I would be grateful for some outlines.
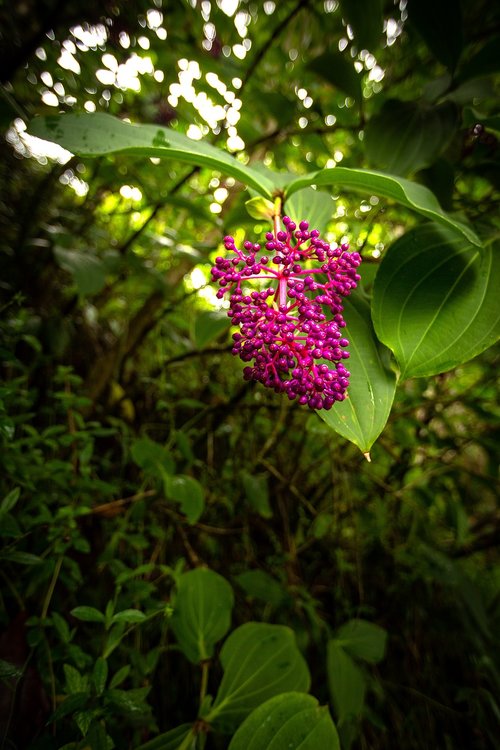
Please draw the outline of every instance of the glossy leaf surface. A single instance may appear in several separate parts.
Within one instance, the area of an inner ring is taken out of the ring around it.
[[[190,661],[196,664],[212,657],[216,643],[224,637],[230,627],[232,610],[234,599],[232,588],[225,578],[207,568],[198,568],[181,575],[178,584],[174,612],[170,622],[175,635],[183,652]]]
[[[336,185],[367,194],[381,196],[394,200],[400,204],[417,212],[428,218],[440,223],[460,234],[474,244],[481,245],[481,241],[470,227],[444,212],[433,193],[423,186],[401,177],[371,170],[352,169],[341,167],[335,167],[302,176],[288,182],[286,189],[287,196],[309,185]]]
[[[271,698],[252,712],[239,728],[233,737],[228,750],[316,750],[321,747],[327,750],[340,750],[339,738],[327,707],[320,707],[317,700],[312,696],[302,693],[287,692]]]
[[[372,310],[374,324],[378,337],[395,353],[403,378],[432,375],[444,372],[472,358],[494,343],[500,337],[500,308],[498,304],[498,291],[500,287],[500,254],[497,247],[487,246],[483,249],[475,247],[448,231],[434,225],[425,225],[412,230],[396,241],[389,249],[381,264],[374,284]]]
[[[268,177],[244,165],[225,151],[202,141],[195,141],[180,133],[157,125],[143,124],[131,124],[104,113],[91,113],[87,114],[69,114],[58,116],[51,116],[35,119],[30,126],[30,133],[37,137],[54,142],[71,152],[83,156],[99,156],[116,153],[124,153],[139,154],[151,157],[169,157],[201,167],[211,167],[231,176],[256,190],[261,195],[271,197],[273,186]]]
[[[387,422],[393,401],[396,384],[396,376],[390,365],[390,351],[377,340],[372,324],[369,303],[358,291],[344,301],[344,317],[347,324],[345,332],[350,344],[348,348],[351,357],[345,362],[351,375],[347,398],[342,402],[336,403],[330,411],[321,410],[317,413],[331,428],[358,446],[363,453],[368,453]]]

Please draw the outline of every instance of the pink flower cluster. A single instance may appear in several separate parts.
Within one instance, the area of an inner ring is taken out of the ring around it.
[[[233,336],[234,343],[232,353],[250,365],[244,368],[244,379],[257,381],[313,409],[330,409],[336,401],[344,400],[350,374],[342,362],[350,356],[346,349],[349,343],[340,330],[344,328],[342,299],[355,288],[360,277],[356,271],[362,259],[357,252],[348,253],[348,245],[334,248],[320,238],[318,230],[309,231],[309,224],[303,220],[298,226],[288,217],[283,217],[284,230],[266,234],[265,254],[261,253],[261,246],[247,241],[243,244],[246,254],[237,248],[233,237],[225,237],[224,244],[227,251],[234,253],[234,258],[217,257],[211,275],[220,286],[217,296],[221,299],[229,292],[230,306],[227,314],[240,329]],[[259,290],[247,283],[256,279],[266,282]],[[332,313],[327,319],[325,308]]]

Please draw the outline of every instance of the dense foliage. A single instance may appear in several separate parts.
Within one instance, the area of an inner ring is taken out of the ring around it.
[[[500,15],[492,2],[285,0],[279,3],[242,0],[88,3],[27,2],[0,6],[2,151],[0,193],[1,248],[0,517],[0,747],[35,750],[224,750],[300,748],[494,750],[500,716],[497,635],[500,629],[498,467],[500,413],[495,400],[498,363],[500,258],[498,253]],[[264,242],[286,214],[321,231],[323,239],[361,253],[360,284],[344,304],[351,376],[348,399],[317,411],[242,376],[243,365],[231,354],[232,328],[209,272],[229,248]]]

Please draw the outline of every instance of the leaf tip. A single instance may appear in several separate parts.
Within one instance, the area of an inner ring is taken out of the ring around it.
[[[366,460],[371,463],[371,457],[370,452],[363,452],[363,454]]]

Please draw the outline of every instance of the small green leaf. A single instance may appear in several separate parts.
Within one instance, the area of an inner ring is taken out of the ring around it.
[[[188,523],[193,524],[197,522],[203,513],[205,505],[204,498],[204,491],[202,486],[197,480],[190,476],[186,475],[177,475],[173,477],[167,475],[164,478],[164,484],[166,495],[172,500],[179,503],[181,510],[185,515]]]
[[[260,516],[267,519],[271,518],[273,514],[269,499],[269,490],[268,486],[267,475],[263,474],[253,474],[243,471],[241,475],[247,500],[253,511],[257,512]]]
[[[51,722],[54,722],[83,708],[87,703],[90,697],[88,692],[79,692],[70,695],[60,704],[51,717]]]
[[[0,659],[0,681],[4,682],[7,680],[13,679],[17,680],[21,678],[24,671],[17,666],[7,661]]]
[[[348,55],[335,51],[330,51],[322,54],[311,61],[307,67],[316,74],[320,76],[334,87],[339,89],[344,93],[359,103],[362,99],[361,76],[357,73],[352,60]]]
[[[78,291],[82,296],[97,294],[103,289],[106,281],[106,272],[102,261],[94,255],[75,250],[71,250],[60,247],[54,247],[54,253],[55,259],[60,267],[67,271],[72,275]]]
[[[226,152],[203,141],[195,141],[180,133],[168,128],[147,124],[131,124],[105,113],[69,114],[35,118],[30,124],[29,129],[30,134],[55,143],[75,154],[94,157],[107,154],[122,153],[138,154],[147,157],[171,158],[201,167],[209,167],[231,176],[257,191],[261,195],[272,199],[274,186],[269,177],[245,165]]]
[[[464,241],[453,233],[434,225],[425,225],[412,230],[396,241],[388,250],[382,261],[374,283],[372,310],[374,325],[378,336],[394,353],[400,366],[402,378],[428,376],[444,372],[474,357],[497,341],[500,336],[500,308],[498,304],[498,291],[500,287],[500,247],[489,245],[480,249]]]
[[[339,738],[327,707],[320,707],[315,697],[303,693],[288,692],[273,697],[255,709],[244,721],[238,729],[230,742],[229,750],[340,750]]]
[[[19,564],[28,566],[37,565],[43,562],[42,558],[34,554],[21,551],[14,550],[12,551],[3,551],[0,555],[0,559]]]
[[[126,679],[130,672],[131,666],[128,664],[118,670],[113,676],[110,681],[109,686],[112,689],[117,687]]]
[[[88,622],[97,622],[104,623],[105,619],[104,614],[95,608],[90,606],[79,606],[71,610],[71,614],[76,618],[83,621]]]
[[[221,658],[224,674],[212,708],[205,718],[209,723],[213,722],[224,732],[231,732],[255,708],[273,696],[286,691],[308,692],[310,682],[309,670],[305,661],[296,645],[294,632],[286,626],[249,622],[234,630],[225,642],[221,651]]]
[[[352,28],[354,35],[354,42],[359,52],[363,49],[374,51],[380,44],[382,40],[383,24],[383,9],[382,0],[340,0],[340,5],[343,18]]]
[[[184,654],[194,664],[212,658],[215,645],[227,632],[230,626],[234,597],[232,589],[227,580],[215,572],[205,568],[198,568],[181,575],[178,581],[174,612],[170,621],[174,633]]]
[[[11,491],[4,497],[0,506],[0,516],[9,512],[13,509],[18,501],[20,494],[20,488],[16,487]]]
[[[105,688],[108,676],[108,663],[103,657],[98,657],[94,665],[93,673],[92,678],[97,695],[101,695]]]
[[[394,200],[402,205],[414,210],[426,217],[442,224],[464,237],[474,244],[481,247],[481,241],[469,226],[444,212],[432,192],[423,186],[400,177],[376,171],[336,167],[318,171],[289,181],[286,187],[286,193],[287,197],[309,185],[334,185],[343,186],[366,194],[382,196]]]
[[[235,581],[243,588],[247,595],[261,600],[278,607],[287,597],[287,593],[281,584],[273,577],[264,571],[260,570],[249,570],[235,576]]]
[[[329,686],[336,717],[340,725],[352,719],[357,719],[361,716],[364,704],[366,688],[366,680],[363,672],[360,668],[336,641],[332,640],[328,642],[327,653],[327,666]]]
[[[109,748],[108,740],[109,738],[102,723],[94,719],[91,723],[85,738],[85,744],[90,745],[91,750],[108,750]]]
[[[260,196],[256,196],[246,201],[245,206],[249,215],[258,220],[265,220],[272,221],[275,211],[274,204],[270,201]]]
[[[387,631],[376,624],[360,619],[352,619],[339,628],[335,636],[335,642],[346,650],[350,655],[373,664],[377,663],[382,660],[385,654],[385,650],[387,638]]]
[[[64,664],[63,669],[65,677],[67,692],[71,694],[75,693],[86,692],[88,689],[88,682],[87,678],[82,676],[78,670],[73,666],[69,664]]]
[[[345,331],[350,343],[348,349],[350,356],[346,363],[351,376],[346,399],[333,405],[330,411],[321,410],[317,413],[331,428],[356,445],[366,455],[385,426],[392,406],[396,385],[396,376],[390,365],[390,351],[378,341],[372,326],[369,304],[358,291],[344,301],[344,316],[347,324]]]
[[[134,462],[144,470],[146,474],[162,479],[164,478],[165,473],[169,474],[174,471],[173,461],[170,455],[163,446],[147,437],[143,437],[134,441],[131,448],[131,455]]]
[[[142,611],[135,609],[127,609],[119,612],[113,615],[112,619],[112,623],[117,623],[122,622],[127,624],[143,622],[146,618],[146,615]]]

